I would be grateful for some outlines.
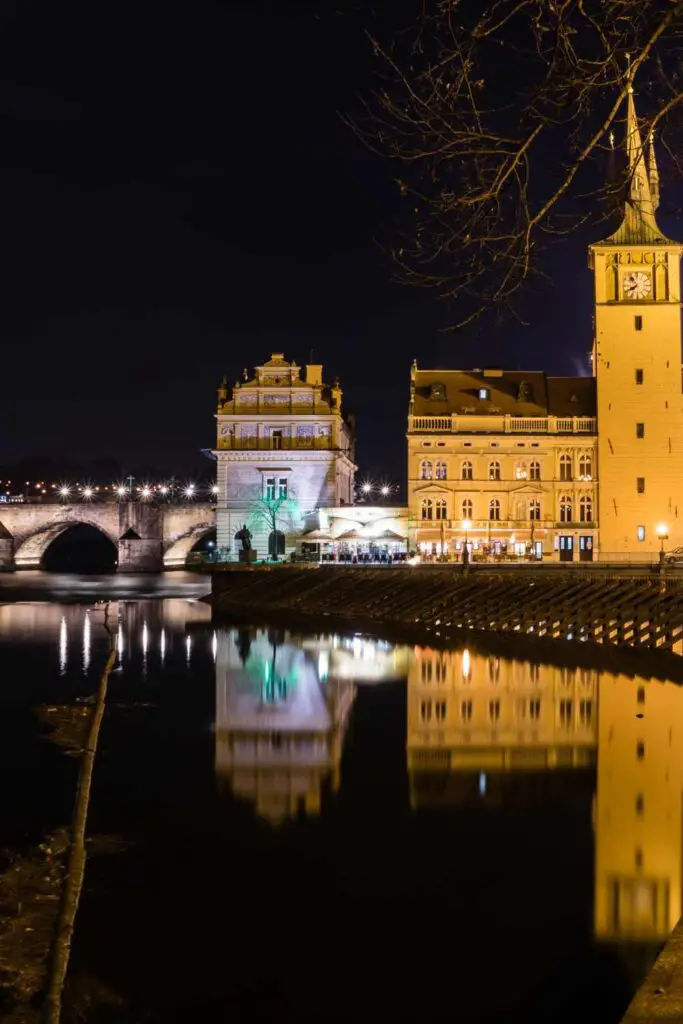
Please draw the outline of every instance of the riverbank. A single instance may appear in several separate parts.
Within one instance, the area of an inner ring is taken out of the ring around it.
[[[211,600],[215,617],[274,622],[313,629],[380,633],[385,639],[442,646],[474,640],[492,652],[565,665],[590,666],[610,671],[683,682],[683,658],[673,650],[683,629],[683,587],[679,581],[669,581],[664,589],[658,577],[551,575],[523,571],[515,575],[417,567],[403,569],[277,566],[252,568],[222,567],[213,571]]]

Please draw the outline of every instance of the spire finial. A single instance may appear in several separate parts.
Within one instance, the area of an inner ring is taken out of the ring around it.
[[[649,145],[648,148],[648,174],[653,210],[657,209],[659,205],[660,189],[659,176],[654,141],[654,132],[650,130],[648,138]]]
[[[625,54],[627,64],[626,71],[626,79],[628,83],[628,91],[631,95],[633,92],[633,73],[631,63],[631,56],[630,52]]]

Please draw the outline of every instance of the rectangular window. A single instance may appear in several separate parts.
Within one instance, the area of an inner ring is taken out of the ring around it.
[[[643,321],[642,315],[635,315],[634,319],[635,323],[635,331],[642,331]]]
[[[500,717],[500,700],[493,700],[489,702],[488,708],[489,718],[494,723],[498,721]]]
[[[640,524],[637,528],[637,540],[642,543],[645,539],[645,526]]]
[[[645,423],[636,423],[636,435],[637,439],[644,439],[645,435]]]
[[[643,761],[645,754],[645,745],[643,741],[638,741],[636,749],[636,757],[638,761]]]
[[[644,812],[644,798],[642,794],[638,794],[636,798],[636,805],[635,810],[637,816],[642,816]]]
[[[424,700],[420,704],[420,717],[422,722],[427,722],[431,721],[432,715],[432,702]]]
[[[273,449],[280,450],[283,446],[283,434],[282,430],[273,430],[271,434],[272,441],[272,445]]]
[[[479,400],[488,400],[490,396],[490,392],[488,388],[482,387],[478,391],[478,396]]]
[[[279,478],[278,494],[278,498],[282,499],[286,499],[288,496],[288,483],[287,478]]]
[[[443,722],[446,717],[446,710],[447,706],[446,701],[435,701],[435,717],[437,721]]]
[[[635,381],[636,385],[642,385],[644,380],[644,370],[639,368],[635,370]]]
[[[265,479],[265,499],[271,501],[275,499],[275,477],[269,477]]]
[[[645,478],[639,477],[637,480],[637,493],[641,494],[645,493]]]
[[[580,700],[579,710],[580,720],[583,725],[590,725],[592,720],[593,712],[593,703],[589,700]]]
[[[540,716],[541,704],[540,699],[533,699],[529,701],[528,707],[530,719],[534,720],[538,720]]]
[[[471,720],[472,716],[473,705],[471,700],[466,700],[461,702],[461,717],[464,722],[468,722]]]
[[[560,720],[564,725],[568,725],[572,722],[573,711],[572,700],[560,700],[559,705]]]

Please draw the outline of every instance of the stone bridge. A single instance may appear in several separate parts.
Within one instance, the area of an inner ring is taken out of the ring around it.
[[[112,541],[118,552],[118,570],[127,572],[150,571],[184,567],[187,556],[195,543],[215,528],[215,507],[209,504],[157,505],[134,502],[121,503],[0,504],[0,569],[38,569],[50,544],[73,525],[86,524],[95,528]]]

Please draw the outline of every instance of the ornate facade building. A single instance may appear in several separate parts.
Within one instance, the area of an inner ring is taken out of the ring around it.
[[[472,554],[549,556],[562,560],[624,557],[654,560],[665,538],[669,547],[683,546],[683,402],[681,372],[680,244],[666,238],[654,219],[659,197],[659,178],[652,139],[646,161],[631,89],[628,95],[626,144],[630,179],[622,223],[614,234],[590,247],[590,265],[595,277],[595,331],[592,378],[564,378],[498,370],[422,370],[413,363],[408,424],[408,490],[415,545],[424,553],[458,555],[466,544]]]
[[[217,545],[236,557],[240,545],[234,536],[246,524],[252,535],[252,544],[259,557],[287,555],[294,551],[307,514],[320,507],[352,504],[355,474],[353,421],[342,414],[342,390],[337,380],[331,386],[324,383],[321,365],[308,365],[302,378],[301,368],[277,352],[267,362],[255,368],[253,376],[229,388],[225,382],[218,391],[217,428]]]

